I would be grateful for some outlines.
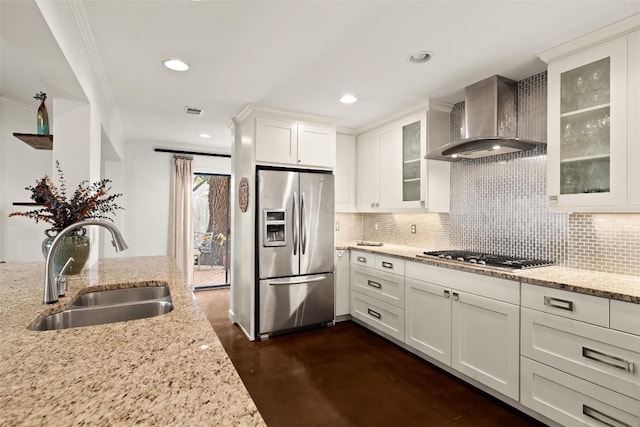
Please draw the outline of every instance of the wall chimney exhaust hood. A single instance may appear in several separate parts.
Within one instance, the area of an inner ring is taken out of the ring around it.
[[[545,145],[545,142],[518,138],[518,97],[517,82],[497,75],[465,87],[465,119],[466,139],[449,143],[427,154],[426,159],[449,161],[453,162],[465,159],[473,159],[532,149],[540,145]]]

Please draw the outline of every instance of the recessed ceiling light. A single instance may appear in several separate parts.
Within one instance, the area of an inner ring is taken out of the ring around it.
[[[502,147],[499,145],[495,145],[491,148],[494,150],[498,150]]]
[[[185,71],[189,69],[189,65],[183,61],[178,59],[168,59],[163,62],[164,66],[172,70],[179,71]]]
[[[349,104],[354,103],[357,101],[357,98],[354,96],[350,94],[345,94],[340,98],[340,102],[345,104]]]
[[[211,135],[204,133],[200,133],[198,136],[202,138],[211,138]]]
[[[428,61],[431,59],[432,55],[430,52],[426,51],[420,51],[412,53],[409,57],[409,62],[414,63],[423,63]]]

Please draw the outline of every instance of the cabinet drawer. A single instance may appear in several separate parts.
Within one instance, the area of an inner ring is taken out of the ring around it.
[[[520,284],[516,281],[509,280],[472,273],[416,262],[405,262],[405,276],[417,280],[482,296],[518,305],[520,304]]]
[[[358,292],[351,291],[351,315],[356,318],[390,336],[401,341],[404,339],[404,310],[394,306],[375,299]]]
[[[352,267],[353,272],[351,285],[351,289],[404,309],[404,277],[391,274],[388,274],[375,270],[357,265]]]
[[[522,284],[522,306],[568,318],[606,327],[609,327],[609,300],[604,298],[556,289],[526,284]]]
[[[610,328],[637,335],[640,335],[640,304],[636,304],[632,303],[615,300],[610,300]]]
[[[592,426],[631,426],[636,427],[640,426],[640,402],[607,389],[523,357],[521,357],[521,403],[539,413],[565,426],[587,425]]]
[[[351,263],[355,265],[366,266],[364,267],[375,268],[376,262],[376,258],[375,254],[363,252],[355,251],[351,251]]]
[[[405,261],[397,258],[389,257],[381,255],[376,255],[376,268],[381,271],[403,276],[405,275]]]
[[[528,309],[522,307],[521,314],[522,331],[521,338],[521,354],[530,358],[631,397],[640,400],[640,337]]]

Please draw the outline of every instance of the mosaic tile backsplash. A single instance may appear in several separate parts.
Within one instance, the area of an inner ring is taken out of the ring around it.
[[[568,266],[575,268],[640,276],[640,214],[614,213],[609,214],[601,213],[597,214],[579,213],[569,214],[568,245]]]
[[[423,247],[427,242],[431,246],[446,248],[452,248],[449,230],[449,222],[450,216],[446,214],[429,213],[423,214],[397,213],[388,213],[384,214],[364,214],[363,230],[366,240],[380,241],[388,243],[417,247]],[[416,225],[416,234],[411,233],[411,225]]]
[[[567,237],[568,221],[567,214],[548,212],[546,198],[546,156],[543,147],[528,152],[514,153],[493,157],[455,163],[451,164],[451,195],[450,230],[452,243],[459,248],[506,255],[554,261],[558,264],[564,265],[567,257]]]

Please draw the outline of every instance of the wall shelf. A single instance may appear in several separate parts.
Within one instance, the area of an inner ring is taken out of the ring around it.
[[[44,206],[44,203],[30,202],[13,202],[12,205],[15,206]]]
[[[31,134],[17,133],[13,133],[14,136],[32,147],[36,149],[47,150],[52,150],[53,146],[53,135],[49,134],[47,135]]]

